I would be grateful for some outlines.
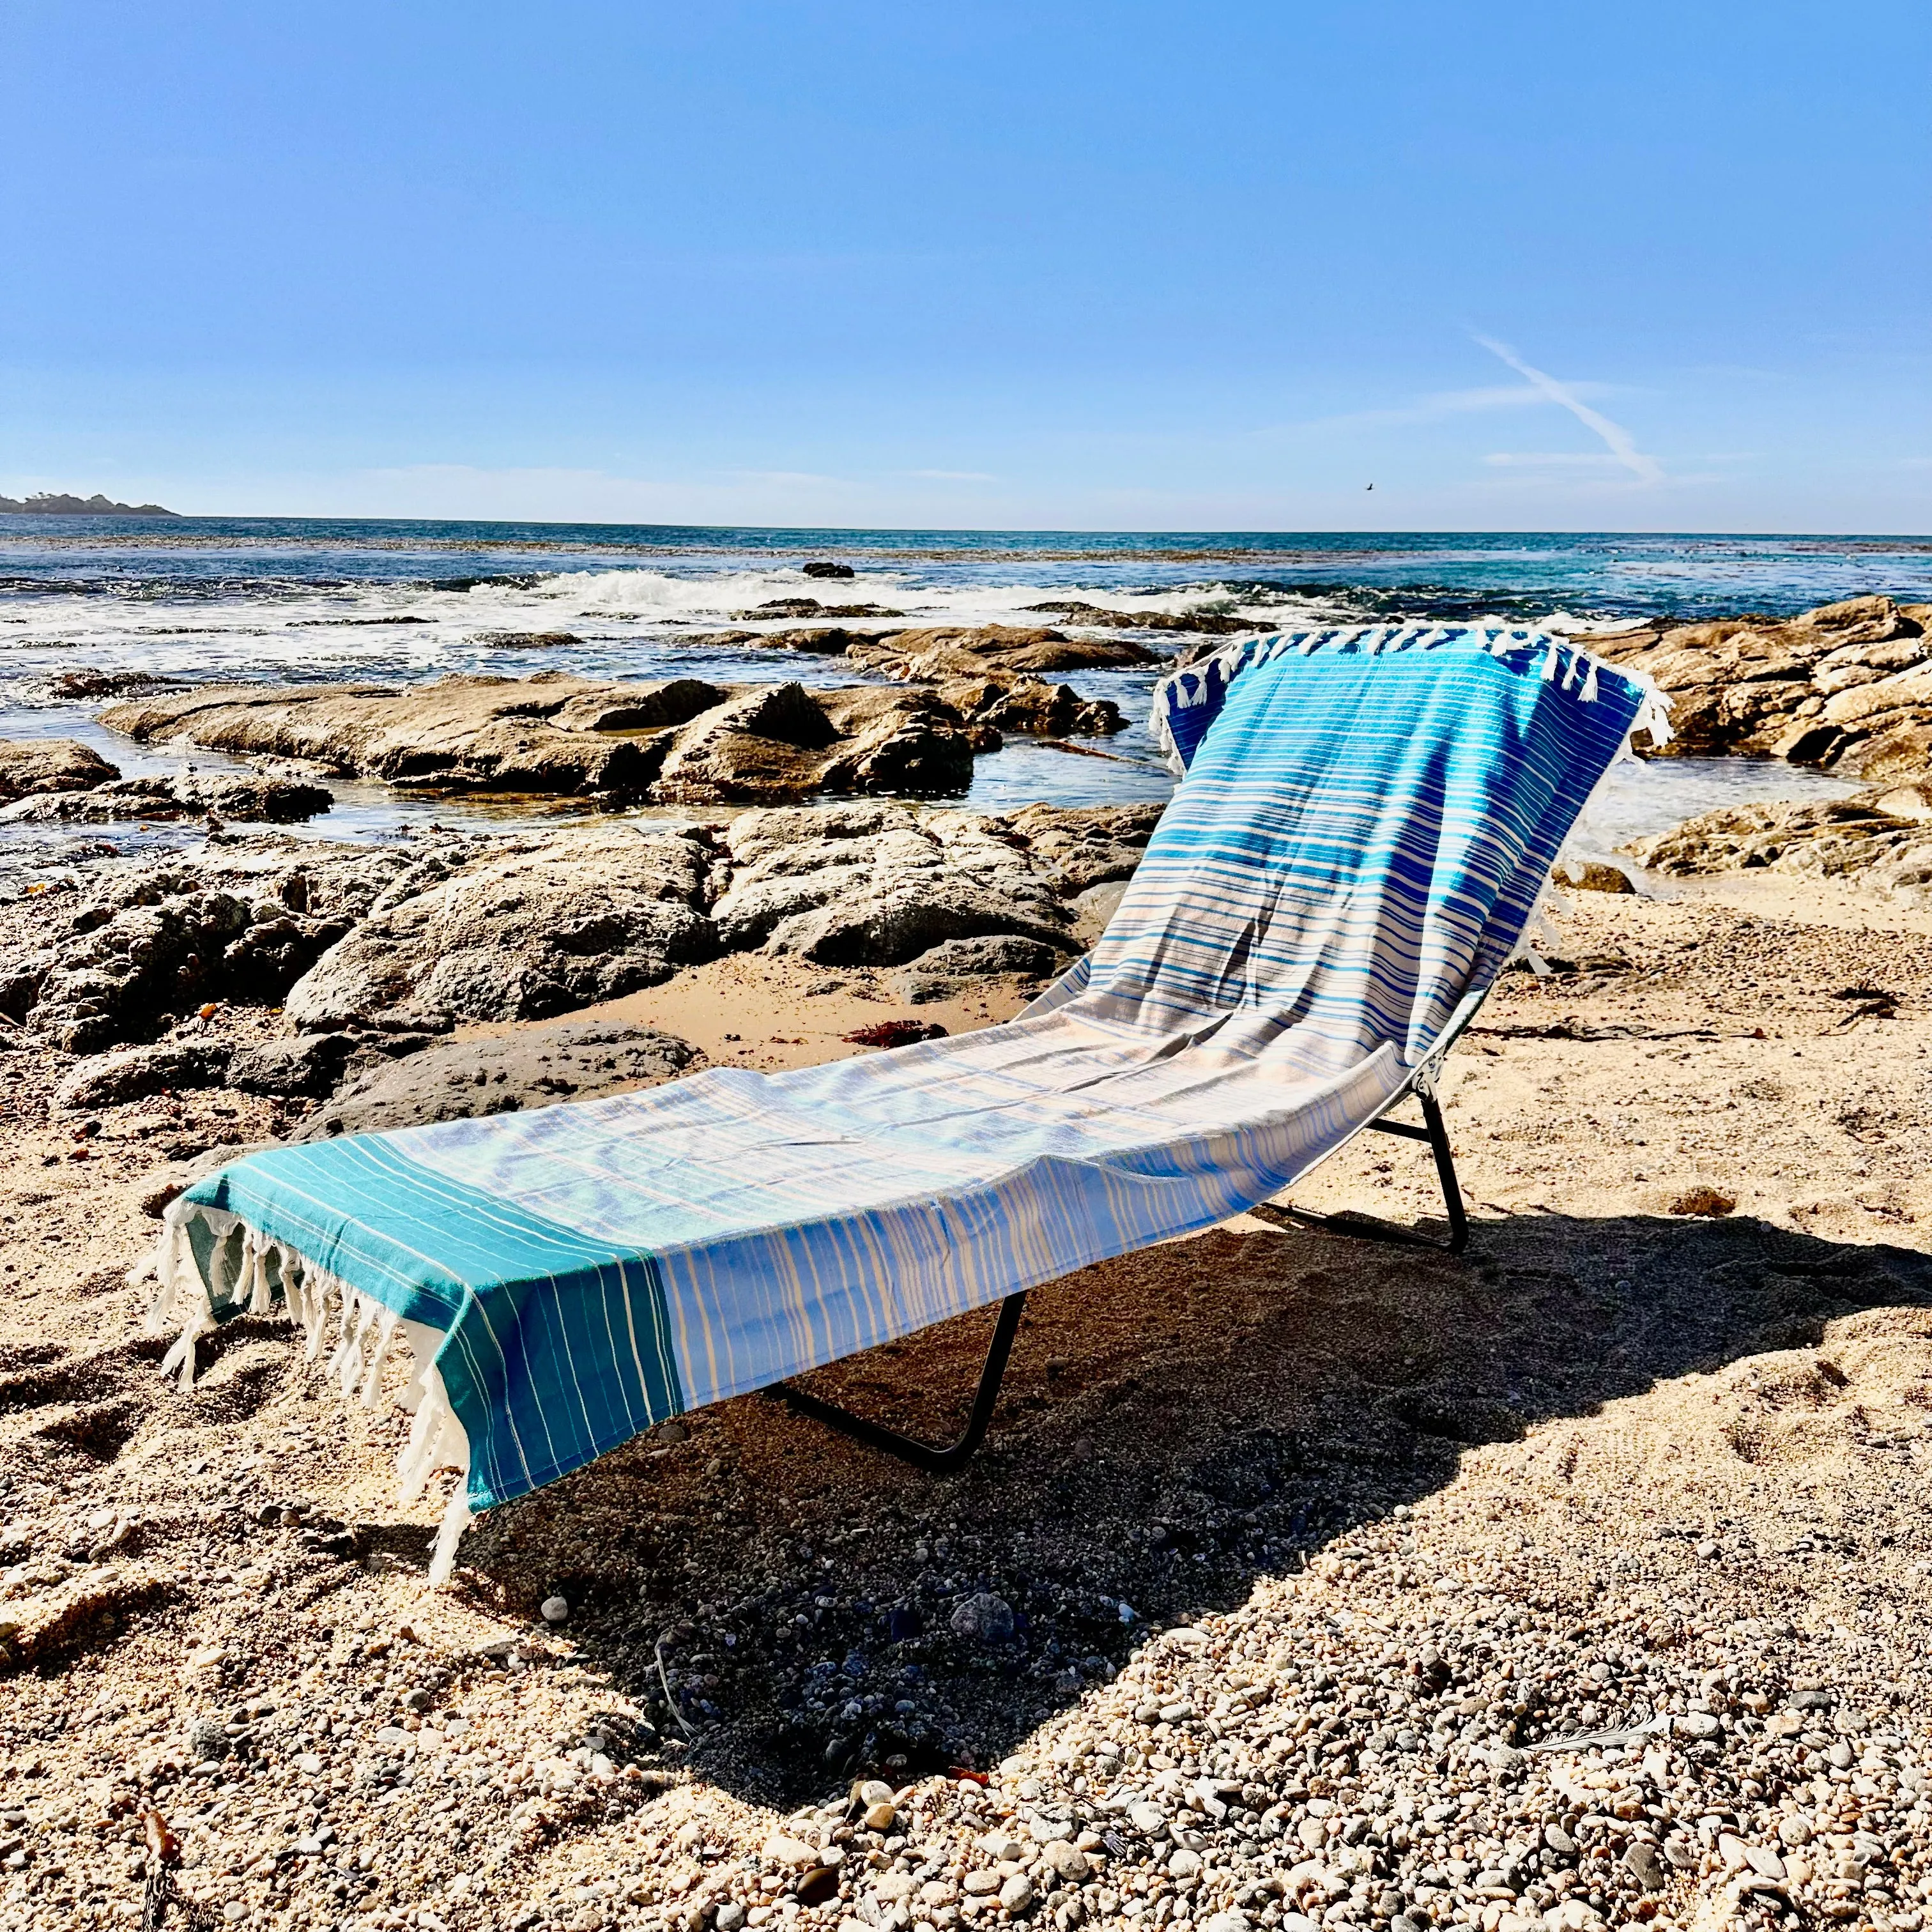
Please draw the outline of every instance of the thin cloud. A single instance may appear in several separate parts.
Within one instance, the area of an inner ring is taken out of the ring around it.
[[[1496,466],[1586,468],[1598,469],[1622,467],[1622,458],[1606,452],[1496,452],[1484,457],[1486,464]]]
[[[1664,481],[1664,471],[1656,460],[1638,450],[1630,433],[1584,402],[1577,386],[1565,384],[1526,362],[1509,345],[1478,334],[1474,339],[1538,389],[1546,399],[1564,408],[1602,439],[1611,457],[1645,483],[1654,485]]]

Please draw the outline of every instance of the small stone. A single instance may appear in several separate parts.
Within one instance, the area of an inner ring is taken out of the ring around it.
[[[325,1768],[324,1760],[314,1752],[304,1752],[296,1755],[292,1761],[295,1768],[307,1777],[320,1776]]]
[[[1042,1847],[1041,1862],[1062,1881],[1071,1884],[1083,1883],[1090,1874],[1091,1864],[1085,1852],[1065,1839],[1048,1840]]]
[[[1683,1191],[1671,1202],[1667,1212],[1679,1216],[1720,1218],[1734,1212],[1737,1205],[1736,1198],[1707,1185],[1700,1184]]]
[[[998,1896],[1001,1906],[1010,1914],[1021,1914],[1030,1909],[1035,1900],[1035,1890],[1032,1880],[1022,1872],[1009,1879],[1000,1888]]]
[[[1766,1846],[1748,1845],[1744,1847],[1746,1858],[1751,1868],[1761,1876],[1780,1883],[1785,1880],[1786,1874],[1784,1860],[1774,1850]]]
[[[1563,1857],[1574,1856],[1577,1850],[1574,1840],[1561,1826],[1552,1823],[1546,1826],[1543,1835],[1544,1843],[1549,1850]]]
[[[1291,1911],[1282,1913],[1278,1922],[1278,1932],[1320,1932],[1317,1921],[1301,1913]],[[1422,1922],[1399,1915],[1391,1922],[1390,1932],[1427,1932]]]
[[[1129,1822],[1140,1832],[1151,1836],[1165,1832],[1167,1822],[1166,1815],[1160,1807],[1148,1801],[1143,1800],[1135,1802],[1129,1807],[1126,1814]]]
[[[223,1908],[223,1916],[225,1921],[231,1924],[240,1923],[248,1916],[248,1907],[241,1900],[230,1900]]]
[[[1809,1822],[1801,1816],[1790,1816],[1782,1819],[1778,1827],[1779,1835],[1786,1846],[1796,1849],[1808,1843],[1814,1834]]]
[[[892,1803],[876,1803],[868,1807],[863,1814],[862,1822],[866,1829],[883,1834],[890,1832],[896,1821],[896,1808]]]
[[[1162,1708],[1159,1713],[1159,1721],[1172,1725],[1182,1724],[1192,1720],[1196,1715],[1192,1706],[1184,1702],[1177,1702]]]
[[[818,1862],[817,1850],[785,1834],[775,1832],[766,1840],[761,1854],[766,1864],[787,1867],[801,1867]]]
[[[1673,1719],[1673,1729],[1678,1736],[1694,1740],[1708,1740],[1718,1737],[1722,1729],[1719,1719],[1712,1713],[1693,1712],[1678,1715]]]
[[[966,1873],[962,1882],[962,1889],[970,1897],[988,1897],[997,1893],[1000,1889],[1002,1882],[997,1870],[989,1868],[982,1868]]]
[[[1166,1870],[1175,1880],[1186,1880],[1198,1876],[1202,1868],[1202,1861],[1198,1853],[1184,1847],[1175,1850],[1167,1860]]]
[[[718,1908],[714,1922],[717,1932],[737,1932],[745,1922],[746,1916],[746,1908],[737,1901],[728,1900]]]
[[[1832,1748],[1827,1756],[1828,1761],[1833,1768],[1841,1770],[1849,1770],[1856,1762],[1856,1754],[1848,1742],[1841,1739]]]
[[[1700,1559],[1708,1561],[1716,1559],[1721,1553],[1720,1546],[1714,1540],[1706,1540],[1699,1544],[1696,1547],[1695,1553]]]
[[[571,1606],[566,1599],[560,1595],[554,1595],[545,1599],[541,1605],[541,1614],[544,1621],[553,1624],[561,1624],[567,1620],[571,1612]]]
[[[1245,1912],[1229,1908],[1213,1914],[1202,1924],[1202,1932],[1250,1932],[1250,1922]]]
[[[1623,1854],[1623,1863],[1646,1890],[1660,1889],[1665,1880],[1664,1869],[1654,1846],[1640,1840],[1630,1842]]]
[[[966,1598],[956,1606],[948,1622],[953,1634],[986,1646],[1010,1640],[1015,1630],[1013,1610],[1002,1598],[982,1591]]]
[[[204,1761],[222,1759],[227,1755],[230,1744],[224,1725],[212,1718],[203,1718],[195,1720],[190,1726],[188,1739],[190,1750],[196,1757]]]

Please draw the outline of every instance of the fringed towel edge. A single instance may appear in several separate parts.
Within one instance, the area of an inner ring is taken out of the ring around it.
[[[164,1375],[177,1375],[184,1392],[194,1388],[198,1340],[235,1315],[283,1316],[304,1332],[303,1359],[336,1382],[344,1399],[372,1409],[379,1406],[382,1368],[399,1337],[410,1352],[414,1370],[396,1399],[414,1414],[409,1439],[398,1460],[400,1502],[415,1502],[439,1468],[454,1468],[460,1477],[432,1544],[428,1581],[438,1587],[451,1580],[460,1538],[472,1518],[466,1492],[471,1448],[434,1360],[442,1336],[427,1324],[403,1319],[379,1300],[319,1267],[289,1244],[265,1237],[241,1216],[211,1206],[177,1202],[168,1207],[157,1244],[148,1260],[130,1272],[130,1284],[155,1281],[144,1324],[148,1335],[174,1336],[160,1366]],[[234,1280],[219,1302],[196,1261],[189,1229],[197,1221],[220,1242],[240,1234],[242,1252]],[[329,1348],[331,1302],[334,1304],[334,1347]]]

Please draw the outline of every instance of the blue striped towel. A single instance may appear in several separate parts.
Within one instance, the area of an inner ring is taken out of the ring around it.
[[[244,1159],[190,1189],[168,1212],[154,1321],[179,1336],[167,1365],[192,1378],[196,1336],[232,1312],[286,1309],[350,1392],[374,1402],[387,1349],[408,1341],[415,1424],[400,1466],[408,1498],[441,1466],[460,1469],[431,1572],[446,1576],[468,1513],[529,1492],[680,1412],[760,1388],[1113,1256],[1214,1224],[1279,1192],[1373,1118],[1402,1090],[1467,994],[1486,986],[1518,944],[1563,837],[1645,709],[1646,692],[1570,645],[1532,632],[1416,626],[1303,633],[1241,641],[1162,684],[1154,728],[1186,772],[1109,928],[1090,953],[1013,1023],[886,1053],[770,1076],[723,1067],[624,1096],[279,1149]]]

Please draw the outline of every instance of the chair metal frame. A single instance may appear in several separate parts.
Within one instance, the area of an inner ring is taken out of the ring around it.
[[[1489,994],[1487,985],[1466,995],[1439,1035],[1382,1112],[1330,1150],[1329,1158],[1362,1132],[1378,1132],[1430,1145],[1443,1196],[1449,1232],[1446,1240],[1348,1210],[1332,1214],[1263,1202],[1250,1212],[1334,1235],[1423,1249],[1458,1258],[1467,1248],[1469,1230],[1450,1142],[1436,1094],[1437,1078],[1444,1059]],[[777,1384],[771,1392],[792,1409],[931,1474],[947,1474],[962,1468],[981,1445],[988,1431],[1028,1292],[1022,1289],[1003,1299],[966,1427],[953,1443],[934,1446],[887,1427],[788,1382]],[[1390,1114],[1412,1096],[1420,1104],[1424,1125],[1392,1119]]]

